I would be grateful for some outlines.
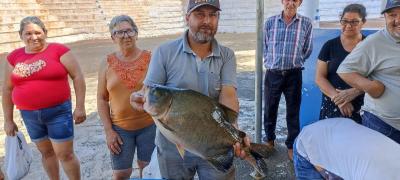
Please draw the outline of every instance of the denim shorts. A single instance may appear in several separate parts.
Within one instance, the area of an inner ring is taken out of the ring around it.
[[[30,137],[33,142],[38,142],[45,139],[49,139],[55,142],[63,142],[68,141],[73,139],[74,135],[73,121],[72,112],[71,102],[72,101],[68,100],[60,104],[52,107],[35,110],[20,110],[21,115]]]
[[[151,156],[155,146],[154,142],[155,138],[156,126],[153,124],[149,126],[141,129],[135,130],[125,130],[117,126],[113,125],[113,129],[117,132],[122,139],[123,143],[120,147],[122,151],[118,154],[112,154],[110,151],[111,157],[111,161],[113,170],[122,170],[132,168],[135,151],[137,148],[137,159],[146,162],[150,162]]]
[[[199,180],[235,180],[235,169],[233,165],[227,172],[223,172],[219,171],[212,167],[208,161],[201,158],[187,151],[185,151],[184,159],[180,156],[176,147],[172,150],[168,149],[163,149],[157,146],[158,160],[161,175],[164,179],[175,180],[183,180],[194,179],[196,172]]]

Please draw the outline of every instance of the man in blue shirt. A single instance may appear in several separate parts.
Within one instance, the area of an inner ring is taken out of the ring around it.
[[[189,29],[178,39],[162,44],[153,52],[152,57],[144,83],[146,86],[157,85],[189,89],[197,91],[217,100],[222,104],[237,112],[239,111],[239,106],[236,89],[237,84],[236,79],[236,58],[232,50],[219,44],[214,37],[217,31],[220,7],[218,0],[190,0],[185,18]],[[220,172],[215,169],[205,160],[189,152],[185,152],[183,159],[180,155],[175,145],[169,141],[157,130],[156,142],[158,153],[158,160],[162,177],[168,179],[192,179],[197,172],[200,179],[234,179],[235,175],[233,168],[225,173]],[[140,92],[132,94],[131,103],[136,109],[140,108]],[[245,156],[238,142],[235,146],[235,154],[243,158]],[[249,145],[249,139],[245,138],[246,145]],[[237,122],[233,124],[237,127]]]
[[[265,86],[264,96],[265,100],[264,119],[264,127],[266,136],[264,139],[268,145],[273,147],[276,138],[275,131],[280,97],[283,92],[286,102],[286,117],[288,132],[288,136],[285,142],[288,149],[289,159],[293,159],[293,152],[292,150],[294,141],[298,134],[300,129],[299,124],[299,115],[301,99],[302,75],[303,64],[310,55],[312,50],[312,24],[309,18],[302,16],[297,13],[297,9],[301,4],[303,0],[281,0],[284,8],[281,14],[268,18],[265,23],[264,32],[264,65],[267,70],[265,76],[264,84]]]

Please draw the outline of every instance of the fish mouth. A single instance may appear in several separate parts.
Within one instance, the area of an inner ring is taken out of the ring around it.
[[[144,104],[144,111],[154,118],[155,119],[160,120],[158,121],[163,121],[166,116],[171,110],[172,102],[174,100],[170,99],[172,100],[168,103],[166,108],[161,108],[166,110],[162,111],[157,111],[157,107],[155,107],[148,104],[150,103],[146,103],[147,101]]]
[[[143,107],[144,111],[154,118],[159,119],[161,119],[167,115],[170,111],[172,105],[173,99],[174,98],[169,99],[163,106],[157,105],[157,101],[153,102],[152,103],[149,97],[150,92],[150,88],[145,91],[144,102]],[[157,88],[157,86],[155,87],[150,87],[153,88]]]

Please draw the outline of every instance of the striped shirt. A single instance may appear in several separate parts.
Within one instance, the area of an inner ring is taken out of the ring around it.
[[[289,24],[286,24],[283,18],[282,13],[279,15],[273,16],[267,19],[264,26],[264,52],[263,50],[264,64],[265,68],[270,69],[285,70],[297,68],[301,68],[306,60],[310,55],[312,51],[312,24],[310,19],[304,16],[297,14]]]

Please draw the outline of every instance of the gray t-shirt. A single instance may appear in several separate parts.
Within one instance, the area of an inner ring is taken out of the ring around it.
[[[356,72],[372,80],[378,80],[384,84],[386,88],[384,94],[378,98],[373,98],[367,94],[365,95],[363,110],[370,112],[377,116],[385,122],[400,131],[400,45],[385,29],[369,36],[363,41],[357,45],[355,49],[348,55],[338,68],[337,73],[347,73]]]
[[[296,150],[301,156],[310,161],[311,164],[319,166],[347,180],[400,180],[400,145],[389,138],[380,133],[358,124],[351,119],[339,118],[333,118],[316,122],[303,128],[296,140]]]
[[[236,73],[236,59],[233,51],[230,49],[221,45],[215,40],[212,41],[212,52],[209,56],[202,60],[199,59],[189,46],[187,38],[187,30],[181,37],[175,40],[162,44],[153,52],[148,72],[144,81],[144,85],[152,85],[156,84],[171,87],[190,89],[194,90],[218,100],[219,94],[222,86],[232,86],[236,88],[237,84]],[[173,148],[176,152],[176,147],[172,145],[157,131],[156,144],[164,149]]]

